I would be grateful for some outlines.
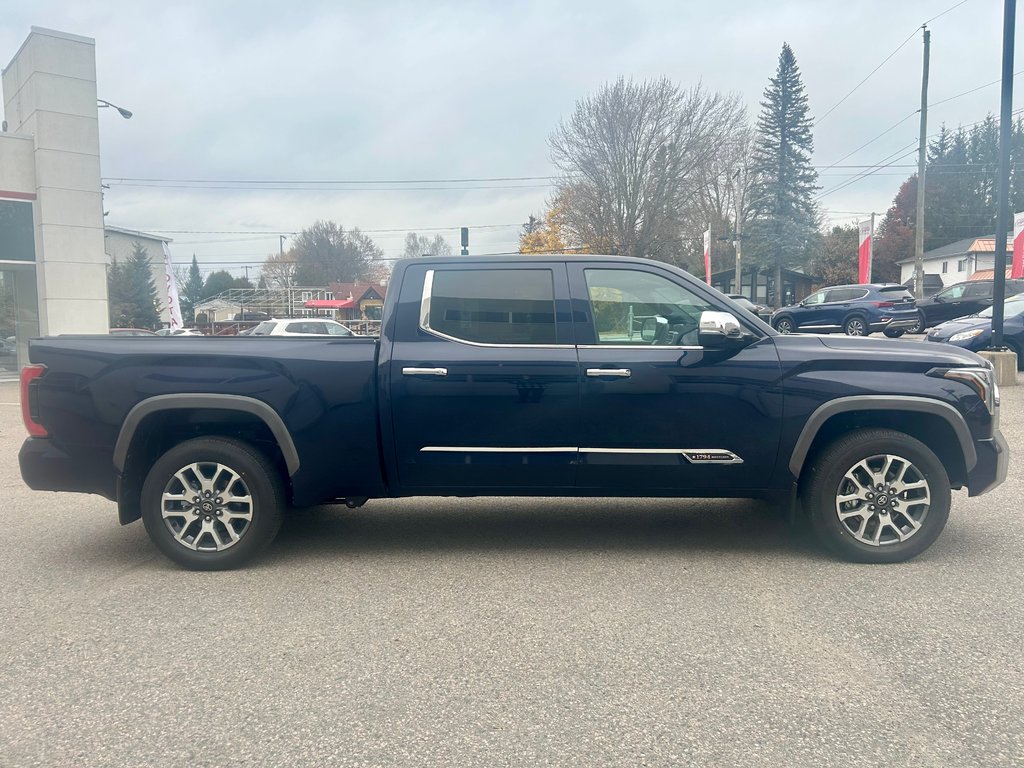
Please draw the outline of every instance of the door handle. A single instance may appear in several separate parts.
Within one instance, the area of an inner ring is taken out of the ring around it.
[[[447,369],[442,367],[403,367],[402,371],[403,375],[418,376],[447,376]]]
[[[592,368],[588,368],[585,372],[587,377],[616,377],[627,378],[631,376],[631,370],[626,368],[618,369]]]

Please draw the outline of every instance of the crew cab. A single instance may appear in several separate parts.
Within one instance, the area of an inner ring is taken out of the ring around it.
[[[19,454],[22,477],[34,490],[92,492],[115,501],[122,525],[141,518],[156,547],[187,569],[219,569],[240,566],[272,541],[288,508],[329,503],[363,504],[367,499],[402,496],[771,497],[804,515],[824,544],[849,560],[880,563],[906,560],[929,548],[944,528],[954,488],[981,495],[1005,480],[1009,453],[998,427],[998,394],[991,367],[974,353],[950,346],[873,339],[783,335],[682,270],[659,262],[625,257],[513,255],[413,259],[396,263],[383,309],[381,337],[57,337],[32,340],[22,379],[22,413],[30,435]]]

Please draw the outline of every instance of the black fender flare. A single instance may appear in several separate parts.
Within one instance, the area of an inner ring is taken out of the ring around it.
[[[841,413],[855,411],[911,411],[938,416],[947,422],[958,439],[967,471],[971,471],[977,463],[977,452],[968,426],[961,413],[950,404],[929,397],[885,395],[857,395],[830,400],[817,408],[807,420],[794,446],[788,466],[795,477],[799,477],[811,445],[823,425],[832,417]]]
[[[129,449],[138,427],[147,416],[169,410],[208,410],[213,409],[243,412],[259,418],[269,429],[277,442],[285,461],[289,476],[293,476],[299,469],[300,460],[292,438],[280,415],[268,404],[255,398],[237,395],[204,393],[158,395],[142,400],[129,411],[123,423],[114,447],[113,462],[119,474],[124,472]]]

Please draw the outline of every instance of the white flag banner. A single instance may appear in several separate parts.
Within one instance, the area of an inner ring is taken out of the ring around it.
[[[170,250],[167,243],[163,242],[165,270],[166,289],[165,293],[169,312],[169,327],[173,330],[183,328],[178,291],[172,266]]]

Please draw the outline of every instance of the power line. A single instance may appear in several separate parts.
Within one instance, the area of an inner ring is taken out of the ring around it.
[[[969,1],[970,0],[961,0],[949,8],[935,16],[923,22],[922,26],[926,25],[949,13]]]
[[[362,193],[416,191],[459,191],[546,188],[550,188],[552,183],[540,184],[512,184],[461,186],[389,187],[335,187],[287,186],[249,186],[224,184],[156,183],[110,182],[111,187],[120,187],[170,189],[260,191],[358,192]]]

